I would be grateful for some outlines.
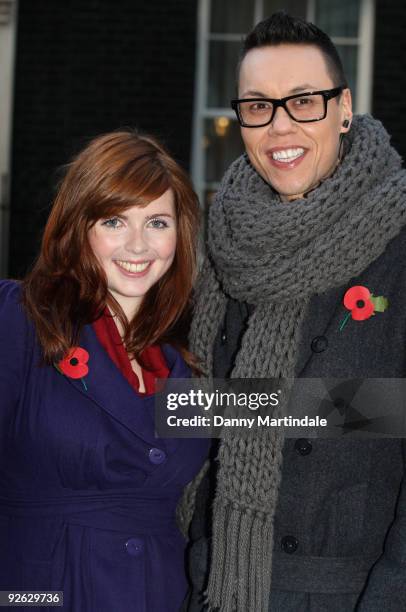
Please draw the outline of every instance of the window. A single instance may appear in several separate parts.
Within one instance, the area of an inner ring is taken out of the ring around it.
[[[277,10],[283,9],[292,14],[312,21],[329,34],[340,53],[354,98],[355,112],[369,112],[371,104],[374,0],[223,0],[219,2],[212,0],[199,0],[198,20],[197,67],[192,162],[193,180],[201,202],[205,205],[209,204],[225,171],[232,161],[244,151],[237,122],[229,104],[230,99],[235,96],[235,71],[239,52],[244,35],[259,21]]]

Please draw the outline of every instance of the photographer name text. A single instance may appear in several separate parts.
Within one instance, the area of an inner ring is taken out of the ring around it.
[[[180,418],[173,415],[167,416],[167,425],[171,427],[201,427],[205,428],[230,427],[240,427],[250,429],[255,426],[258,427],[327,427],[327,419],[318,416],[298,418],[288,416],[277,418],[268,415],[264,416],[258,415],[255,417],[241,417],[235,418],[218,415],[210,416],[202,416],[198,415],[188,418]]]

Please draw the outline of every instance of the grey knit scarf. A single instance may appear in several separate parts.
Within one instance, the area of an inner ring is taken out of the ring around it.
[[[256,172],[245,154],[236,160],[227,171],[209,214],[208,258],[196,290],[196,309],[191,334],[191,348],[202,361],[208,376],[212,371],[212,355],[214,340],[224,315],[228,296],[256,306],[249,320],[231,376],[235,378],[293,378],[302,322],[311,296],[343,284],[360,273],[385,250],[386,246],[406,222],[406,171],[402,170],[400,157],[390,145],[389,137],[381,123],[366,115],[355,117],[349,135],[349,151],[334,173],[303,199],[285,203]],[[281,474],[283,440],[280,433],[264,428],[254,437],[227,436],[221,441],[218,459],[217,488],[213,508],[211,567],[206,596],[209,609],[224,612],[267,612],[269,605],[273,541],[273,521]]]

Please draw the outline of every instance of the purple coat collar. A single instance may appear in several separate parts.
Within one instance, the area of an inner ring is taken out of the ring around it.
[[[101,345],[91,325],[86,325],[82,331],[80,345],[90,354],[88,363],[89,371],[85,378],[87,391],[80,379],[65,377],[68,382],[80,393],[97,404],[101,408],[116,420],[120,422],[131,431],[149,443],[157,439],[150,433],[154,431],[153,425],[155,396],[143,396],[137,394],[110,358]],[[171,345],[164,344],[162,348],[170,371],[169,378],[190,378],[190,371],[179,353]]]

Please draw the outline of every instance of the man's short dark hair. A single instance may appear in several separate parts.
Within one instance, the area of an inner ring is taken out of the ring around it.
[[[312,23],[292,16],[283,11],[278,11],[256,25],[254,29],[246,36],[240,56],[237,71],[237,79],[240,71],[241,64],[247,53],[252,49],[283,44],[303,44],[315,46],[320,49],[325,59],[328,71],[335,86],[347,86],[347,82],[341,60],[336,48],[329,36]]]

